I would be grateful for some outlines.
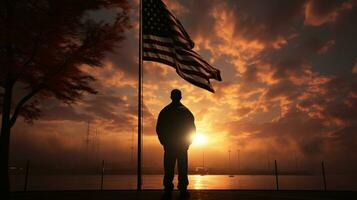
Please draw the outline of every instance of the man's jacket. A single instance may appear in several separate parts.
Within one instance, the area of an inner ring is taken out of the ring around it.
[[[164,147],[165,149],[169,148],[178,149],[182,149],[182,148],[187,150],[189,146],[192,142],[192,135],[195,133],[196,129],[194,122],[194,116],[187,107],[180,103],[176,103],[172,102],[163,109],[159,114],[156,127],[156,131],[158,135],[160,142]]]

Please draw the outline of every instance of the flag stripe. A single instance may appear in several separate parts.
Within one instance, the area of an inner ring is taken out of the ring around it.
[[[169,61],[174,63],[174,60],[175,59],[171,58],[175,56],[178,63],[183,64],[182,67],[190,66],[190,69],[197,71],[201,71],[199,72],[206,74],[204,75],[210,78],[214,78],[211,73],[211,71],[204,67],[205,63],[203,63],[198,59],[189,55],[182,55],[176,54],[172,52],[169,52],[154,48],[144,48],[144,52],[145,51],[156,54],[158,58],[163,56],[167,57],[166,60],[170,60]],[[154,56],[156,55],[151,54],[147,56]],[[197,66],[201,66],[202,67],[197,67]]]
[[[214,90],[210,84],[210,82],[206,83],[203,83],[194,78],[187,78],[183,77],[184,79],[192,84],[205,89],[211,92],[214,92]]]
[[[150,58],[155,59],[166,60],[164,61],[170,63],[170,65],[174,67],[176,66],[175,63],[174,59],[172,57],[162,54],[158,54],[150,52],[147,52],[143,53],[143,57],[145,61],[146,60]],[[153,59],[152,61],[154,61]],[[164,64],[166,64],[165,62]]]
[[[210,70],[216,70],[216,69],[212,67],[196,53],[195,52],[191,50],[187,50],[180,48],[178,48],[174,46],[175,48],[173,49],[171,44],[164,43],[160,42],[156,43],[151,42],[153,43],[144,43],[144,48],[148,48],[146,50],[150,51],[151,50],[157,50],[166,51],[172,53],[176,53],[182,56],[183,57],[187,56],[191,56],[195,58],[199,63],[200,61],[202,65],[206,65]],[[172,54],[171,56],[173,56]]]
[[[196,72],[198,72],[194,74],[200,73],[202,76],[203,77],[207,77],[212,76],[208,73],[203,71],[195,66],[191,64],[184,64],[181,62],[179,63],[175,62],[175,60],[168,56],[161,54],[155,54],[148,52],[146,53],[144,53],[144,58],[150,58],[154,59],[152,61],[158,60],[158,62],[161,62],[165,64],[169,64],[171,66],[175,67],[176,65],[180,65],[180,69],[184,71]]]
[[[188,42],[184,40],[180,37],[175,37],[167,39],[167,38],[162,37],[154,35],[144,35],[143,38],[143,42],[146,43],[155,43],[169,46],[170,45],[175,45],[179,46],[183,48],[187,48]]]
[[[144,39],[144,45],[147,44],[155,44],[163,46],[167,46],[168,48],[172,48],[172,40],[170,41],[165,38],[156,36],[150,38],[155,41],[145,41]],[[177,53],[182,55],[186,54],[190,54],[194,56],[202,62],[203,62],[210,70],[219,71],[212,67],[204,60],[195,52],[193,50],[181,48],[177,48],[176,51]],[[161,42],[164,41],[168,43]],[[150,37],[145,37],[148,38]],[[164,49],[163,47],[162,49]]]
[[[174,43],[173,42],[172,38],[162,37],[153,35],[149,34],[151,35],[143,35],[143,39],[145,40],[146,39],[157,41],[170,43]]]
[[[168,56],[175,57],[181,62],[188,65],[194,65],[201,66],[201,67],[197,69],[204,69],[205,72],[209,74],[213,72],[216,72],[213,74],[217,74],[218,72],[217,70],[213,68],[193,51],[185,51],[187,50],[182,51],[182,49],[178,49],[172,50],[173,49],[165,46],[160,46],[152,43],[148,44],[146,44],[148,43],[144,44],[144,51],[154,52],[160,54],[164,54]],[[218,76],[216,75],[211,77],[214,78]]]
[[[183,75],[181,76],[188,77],[194,75],[203,79],[207,81],[205,82],[209,82],[206,75],[199,71],[195,71],[198,69],[196,68],[176,68],[177,64],[173,62],[172,61],[169,57],[160,55],[162,56],[154,57],[157,55],[149,55],[152,53],[146,53],[148,54],[144,54],[143,57],[146,61],[153,61],[160,62],[160,63],[168,65],[176,69],[181,71]],[[186,65],[185,67],[187,67]]]

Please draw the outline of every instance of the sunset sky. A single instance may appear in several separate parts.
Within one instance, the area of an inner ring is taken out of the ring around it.
[[[189,165],[194,166],[200,165],[203,149],[207,166],[222,168],[227,167],[228,151],[232,150],[232,161],[236,162],[237,150],[240,150],[242,168],[265,169],[269,160],[277,159],[285,169],[294,168],[296,158],[300,167],[318,167],[318,162],[324,159],[329,167],[348,171],[357,168],[357,50],[357,1],[314,0],[310,1],[296,0],[273,0],[269,1],[247,0],[163,0],[182,23],[195,43],[195,49],[206,60],[221,71],[222,82],[212,81],[215,93],[198,88],[181,79],[172,67],[152,62],[144,62],[144,139],[143,143],[144,167],[161,167],[163,151],[157,138],[155,130],[157,116],[161,109],[170,102],[170,91],[175,88],[181,89],[183,96],[182,102],[195,114],[197,132],[204,136],[205,142],[193,144],[189,151]],[[11,144],[11,163],[23,163],[27,159],[60,166],[79,164],[85,153],[85,141],[88,121],[90,121],[91,135],[98,131],[96,151],[92,151],[96,159],[104,159],[109,162],[130,163],[130,148],[134,132],[134,143],[136,148],[137,114],[138,28],[138,1],[132,1],[131,19],[132,29],[126,33],[126,39],[120,44],[116,53],[108,55],[103,68],[94,69],[83,66],[83,69],[94,75],[98,79],[93,85],[98,91],[98,95],[89,95],[76,104],[69,106],[53,99],[46,100],[42,105],[42,117],[32,125],[27,124],[20,118],[13,130]],[[106,19],[112,14],[106,12],[97,12],[96,17]]]

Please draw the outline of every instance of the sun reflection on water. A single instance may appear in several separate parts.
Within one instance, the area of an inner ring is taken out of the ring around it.
[[[191,176],[193,180],[193,189],[202,189],[204,188],[202,180],[204,178],[200,175],[193,175]]]

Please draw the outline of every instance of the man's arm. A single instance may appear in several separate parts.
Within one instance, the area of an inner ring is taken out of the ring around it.
[[[156,132],[158,136],[159,140],[162,145],[164,145],[164,141],[163,137],[164,129],[163,131],[164,127],[163,118],[162,110],[159,114],[156,126]]]
[[[196,131],[195,120],[193,115],[190,111],[189,113],[189,119],[190,117],[189,124],[189,131],[188,131],[191,136],[192,133],[192,135],[196,134]],[[190,139],[189,144],[192,144],[193,137],[189,137]]]

